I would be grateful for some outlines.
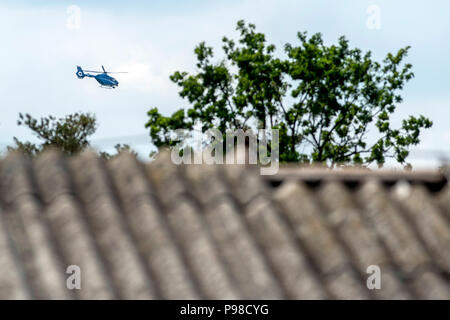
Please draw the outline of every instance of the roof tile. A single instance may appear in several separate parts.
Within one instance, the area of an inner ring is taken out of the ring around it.
[[[437,172],[416,172],[364,170],[332,170],[282,167],[278,175],[261,177],[255,166],[235,165],[173,165],[169,153],[161,153],[156,160],[146,165],[127,153],[105,162],[90,151],[68,159],[55,151],[44,153],[32,161],[15,152],[0,161],[0,268],[11,270],[8,275],[0,274],[0,299],[150,299],[154,298],[173,299],[282,299],[450,299],[450,188],[444,175]],[[81,267],[82,289],[73,291],[66,287],[66,269],[71,263]],[[370,265],[379,266],[381,271],[381,290],[370,290],[367,285]]]

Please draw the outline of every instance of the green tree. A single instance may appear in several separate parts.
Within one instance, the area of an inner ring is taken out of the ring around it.
[[[423,116],[411,116],[403,121],[399,128],[392,127],[391,116],[402,99],[400,92],[406,83],[413,78],[412,66],[403,62],[410,47],[402,48],[395,54],[389,53],[381,63],[373,60],[370,52],[364,53],[359,49],[350,47],[344,36],[336,44],[328,46],[323,43],[321,33],[308,37],[307,33],[297,33],[298,45],[285,44],[283,59],[275,55],[276,46],[267,43],[264,34],[256,32],[254,25],[239,21],[236,28],[240,35],[237,42],[223,37],[224,59],[213,63],[213,49],[202,42],[195,49],[197,71],[193,74],[177,71],[169,78],[181,88],[178,94],[192,105],[187,110],[181,109],[167,117],[160,114],[157,108],[152,108],[148,113],[149,119],[146,124],[153,142],[157,147],[174,145],[172,133],[177,129],[191,129],[196,121],[201,121],[204,131],[214,127],[224,132],[237,129],[250,130],[270,128],[280,129],[280,160],[294,162],[313,162],[326,163],[333,166],[338,163],[369,164],[375,162],[381,165],[390,157],[405,165],[410,146],[418,144],[421,130],[432,126],[432,122]],[[378,134],[368,137],[369,130]]]
[[[41,140],[41,144],[34,144],[30,142],[22,142],[14,136],[15,147],[8,147],[8,150],[19,150],[28,155],[33,157],[47,148],[52,147],[56,148],[68,155],[72,155],[77,153],[89,146],[88,137],[92,135],[95,131],[97,126],[95,116],[89,113],[78,113],[70,114],[62,118],[57,119],[53,116],[44,117],[37,119],[28,114],[19,113],[18,125],[27,127]]]

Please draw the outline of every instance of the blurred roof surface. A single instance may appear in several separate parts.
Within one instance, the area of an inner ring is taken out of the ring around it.
[[[7,299],[346,299],[450,299],[450,187],[444,174],[436,172],[373,171],[282,168],[276,176],[261,176],[256,168],[237,166],[174,166],[166,153],[147,165],[126,154],[107,161],[100,159],[92,152],[86,152],[71,159],[51,150],[32,161],[15,152],[0,161],[0,298]],[[66,289],[67,268],[70,264],[81,267],[81,290]],[[368,290],[366,283],[368,277],[367,268],[372,265],[380,266],[381,273],[381,290]]]

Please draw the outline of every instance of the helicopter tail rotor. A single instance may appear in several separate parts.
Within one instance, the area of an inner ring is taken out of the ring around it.
[[[76,74],[79,79],[83,79],[86,75],[80,66],[77,66],[77,70]]]

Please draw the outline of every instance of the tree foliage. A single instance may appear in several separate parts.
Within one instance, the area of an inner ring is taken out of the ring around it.
[[[404,62],[410,48],[403,48],[394,54],[389,53],[382,62],[373,61],[371,52],[363,53],[359,48],[351,48],[345,37],[341,37],[337,44],[327,46],[319,33],[308,37],[307,33],[297,33],[298,44],[285,44],[283,58],[276,54],[276,46],[267,42],[264,34],[257,32],[254,25],[239,21],[237,25],[238,41],[223,37],[224,58],[217,62],[213,61],[213,49],[202,42],[195,49],[197,71],[193,74],[177,71],[169,78],[180,87],[179,95],[188,101],[190,106],[187,110],[181,109],[170,116],[164,116],[154,107],[148,113],[149,118],[146,124],[153,142],[157,147],[175,145],[171,134],[177,129],[191,129],[196,121],[201,121],[204,130],[217,127],[221,132],[239,129],[243,130],[272,128],[280,130],[280,160],[294,162],[318,162],[333,165],[340,163],[369,164],[374,162],[381,165],[390,157],[405,165],[409,147],[418,144],[421,131],[432,126],[432,122],[423,116],[412,116],[402,121],[401,127],[393,127],[391,118],[402,98],[400,92],[406,83],[413,78],[412,65]]]
[[[47,148],[52,147],[56,148],[68,155],[72,155],[77,153],[89,146],[88,137],[92,135],[95,131],[97,126],[95,116],[88,113],[74,113],[58,119],[53,116],[44,117],[37,119],[28,114],[19,113],[18,125],[28,127],[38,138],[42,143],[36,144],[29,142],[23,142],[14,137],[15,146],[7,148],[10,150],[19,150],[30,156],[35,156]]]
[[[116,152],[115,154],[110,154],[106,152],[100,152],[99,154],[102,158],[107,160],[112,159],[124,152],[129,153],[134,156],[137,157],[137,152],[131,148],[128,144],[116,144],[114,147],[114,148]]]

